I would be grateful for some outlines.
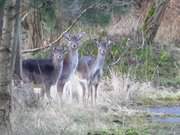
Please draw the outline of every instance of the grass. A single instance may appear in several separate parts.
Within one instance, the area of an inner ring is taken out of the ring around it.
[[[133,114],[127,116],[128,112],[122,109],[120,112],[114,112],[110,111],[105,113],[101,109],[95,108],[94,109],[90,108],[86,108],[71,106],[60,107],[57,105],[50,105],[43,108],[34,109],[28,110],[23,110],[15,112],[11,115],[12,119],[13,130],[15,135],[35,135],[44,134],[44,135],[48,134],[55,135],[59,134],[68,135],[87,135],[85,134],[94,135],[148,135],[156,133],[158,135],[164,134],[164,135],[172,133],[172,132],[179,133],[179,127],[180,125],[176,124],[166,124],[154,123],[150,121],[146,115],[140,112]],[[133,110],[128,110],[131,111]]]
[[[162,105],[160,106],[175,105],[179,105],[180,101],[180,92],[174,92],[166,90],[158,91],[152,90],[148,92],[142,96],[142,95],[137,98],[139,98],[139,102],[141,102],[145,105],[151,106],[160,105],[158,106]]]
[[[161,123],[153,120],[153,116],[158,114],[152,114],[149,112],[145,111],[146,107],[145,105],[151,105],[155,101],[161,101],[165,104],[170,104],[165,99],[169,98],[175,100],[179,100],[179,92],[175,93],[166,91],[164,90],[163,92],[154,88],[148,83],[143,83],[135,82],[127,77],[121,77],[119,73],[112,72],[111,77],[103,80],[100,85],[99,90],[97,105],[93,106],[89,104],[85,105],[76,102],[60,104],[56,100],[47,104],[46,100],[41,101],[36,105],[29,107],[25,105],[20,107],[18,103],[15,110],[11,114],[11,120],[13,131],[15,135],[49,135],[47,134],[56,135],[87,135],[85,134],[94,135],[149,135],[153,134],[162,135],[167,135],[172,133],[179,134],[180,125],[171,123]],[[32,99],[30,97],[26,98],[29,94],[25,92],[30,91],[29,86],[24,86],[16,89],[15,88],[14,93],[20,92],[14,95],[22,102]],[[148,97],[151,97],[151,101],[149,104],[143,99],[148,99]],[[138,102],[141,102],[141,106],[138,105]],[[20,96],[21,93],[24,96]]]

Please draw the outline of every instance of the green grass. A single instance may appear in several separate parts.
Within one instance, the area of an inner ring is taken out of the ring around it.
[[[173,131],[176,135],[177,134],[180,132],[180,130],[177,129],[180,127],[180,125],[178,124],[172,124],[154,123],[148,122],[150,123],[145,123],[141,124],[136,121],[137,122],[136,125],[126,125],[126,127],[117,127],[113,129],[100,129],[96,131],[93,131],[89,132],[89,135],[153,135],[151,134],[160,135],[168,135],[172,133]],[[139,118],[137,119],[141,119],[143,118]],[[133,120],[132,122],[134,122]],[[173,129],[175,130],[172,130]]]
[[[165,86],[170,86],[177,87],[179,85],[180,87],[180,76],[175,76],[177,77],[169,79],[167,78],[161,78],[160,83]]]
[[[179,105],[180,103],[180,94],[179,92],[175,92],[161,91],[154,91],[150,92],[147,92],[146,94],[139,97],[137,97],[138,102],[144,105],[148,105],[152,106],[156,105],[154,106],[159,105],[159,106],[161,105],[165,106],[170,105]]]
[[[113,46],[110,54],[108,58],[107,59],[108,63],[112,63],[112,61],[116,61],[121,55],[121,60],[115,65],[112,67],[118,72],[125,74],[129,73],[133,78],[138,80],[141,81],[152,81],[156,83],[158,83],[163,86],[171,86],[175,87],[179,85],[180,83],[179,75],[177,74],[178,70],[177,66],[175,64],[176,61],[172,56],[169,51],[165,49],[162,46],[160,50],[152,45],[153,46],[148,46],[145,48],[140,48],[138,44],[137,45],[133,43],[129,48],[126,44],[126,38],[125,40],[124,38],[125,42],[123,40],[121,43],[117,43]]]

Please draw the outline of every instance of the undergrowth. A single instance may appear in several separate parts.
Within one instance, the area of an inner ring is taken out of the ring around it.
[[[147,46],[143,47],[136,43],[132,41],[129,41],[127,37],[121,40],[123,41],[115,42],[113,45],[107,56],[106,60],[105,73],[108,73],[108,67],[114,69],[118,72],[122,73],[123,74],[130,74],[131,77],[137,80],[142,81],[150,81],[154,82],[154,84],[165,86],[171,86],[175,87],[179,85],[180,85],[180,81],[179,76],[177,73],[178,72],[178,68],[176,65],[176,61],[171,54],[166,48],[161,45],[159,45],[153,46],[155,45]],[[91,40],[87,40],[84,44],[80,52],[81,55],[91,55],[96,56],[97,54],[97,49],[94,42]]]
[[[127,38],[122,38],[122,40],[114,43],[108,53],[106,59],[106,64],[104,68],[105,74],[105,75],[109,75],[109,69],[113,69],[123,74],[128,74],[133,78],[139,81],[150,81],[154,82],[154,85],[157,86],[161,85],[162,86],[167,86],[167,87],[171,86],[179,88],[180,84],[180,78],[178,72],[179,65],[176,65],[176,61],[173,57],[171,53],[165,46],[157,44],[147,45],[142,46],[141,44],[137,43],[134,41]],[[97,54],[97,48],[94,41],[92,39],[90,40],[86,40],[83,44],[79,52],[80,56],[89,55],[96,56]],[[50,57],[50,49],[39,53],[35,53],[33,57],[36,58],[44,58]]]

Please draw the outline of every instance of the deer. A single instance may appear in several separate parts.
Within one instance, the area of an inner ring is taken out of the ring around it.
[[[52,85],[56,84],[57,80],[61,75],[63,67],[63,62],[66,51],[64,48],[58,48],[54,47],[52,51],[51,58],[45,59],[27,59],[22,61],[22,76],[23,82],[30,82],[38,85],[42,85],[43,86],[42,88],[41,97],[44,97],[45,93],[47,95],[48,99],[51,99],[50,93],[50,89]]]
[[[75,35],[71,35],[68,33],[66,33],[65,32],[64,37],[68,42],[67,46],[68,48],[68,52],[65,56],[64,58],[63,65],[62,73],[58,80],[57,85],[57,91],[61,100],[62,100],[62,97],[64,89],[65,84],[73,77],[76,71],[79,59],[79,56],[78,51],[81,46],[81,44],[80,43],[82,38],[84,37],[85,33],[86,32],[80,32],[79,34]]]
[[[88,98],[90,95],[91,99],[91,103],[93,104],[93,99],[94,98],[96,103],[97,95],[97,91],[100,80],[103,74],[103,69],[105,61],[106,56],[108,51],[110,47],[112,42],[111,41],[106,39],[105,41],[94,40],[96,41],[96,45],[98,49],[98,53],[96,57],[92,56],[82,56],[79,61],[77,70],[76,74],[78,77],[83,90],[83,101],[85,101],[86,90],[88,93]],[[94,90],[94,95],[95,93],[94,97],[93,97],[93,88]]]

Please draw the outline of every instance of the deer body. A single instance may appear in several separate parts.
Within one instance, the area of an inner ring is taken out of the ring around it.
[[[72,77],[72,76],[75,72],[77,67],[78,61],[78,50],[74,51],[70,50],[70,51],[66,56],[63,63],[63,69],[62,74],[60,78],[61,79],[68,79]]]
[[[65,58],[63,64],[62,74],[61,75],[59,79],[58,80],[57,86],[59,95],[60,95],[60,99],[62,97],[63,91],[64,86],[67,81],[70,80],[74,73],[76,69],[78,61],[78,53],[76,52],[72,52],[74,53],[70,52],[73,54],[68,54]]]
[[[93,101],[93,87],[95,90],[95,100],[97,97],[97,90],[99,83],[101,76],[102,78],[103,73],[103,69],[105,58],[106,57],[102,58],[99,54],[96,58],[92,56],[85,56],[80,59],[79,65],[77,71],[79,75],[80,81],[81,86],[82,84],[83,92],[83,98],[86,98],[84,97],[85,95],[85,91],[89,92],[88,93],[88,97],[89,95],[91,98],[92,103]],[[83,67],[84,69],[82,70],[83,69],[79,67]],[[87,88],[85,87],[87,84]],[[84,72],[82,71],[84,70]]]
[[[55,84],[59,76],[61,76],[62,71],[63,67],[64,50],[56,49],[53,50],[53,55],[51,59],[29,59],[25,60],[22,62],[23,80],[26,82],[32,82],[35,84],[42,85],[43,87],[42,95],[44,96],[45,92],[47,94],[48,98],[52,98],[50,96],[50,87],[54,84]]]
[[[67,40],[69,41],[68,44],[68,53],[65,57],[64,59],[62,73],[58,80],[57,85],[58,91],[60,98],[62,98],[63,90],[65,85],[73,76],[74,75],[77,68],[79,58],[78,51],[78,50],[80,46],[80,41],[83,36],[86,33],[82,32],[84,33],[81,33],[76,36],[70,36],[69,34],[65,35],[64,35]]]
[[[110,42],[99,42],[97,43],[98,47],[98,53],[96,58],[92,56],[84,56],[80,59],[77,70],[77,73],[80,79],[80,82],[82,86],[83,90],[83,98],[85,95],[85,90],[86,92],[85,85],[87,85],[88,97],[89,95],[91,96],[91,100],[93,103],[93,87],[95,91],[95,100],[96,102],[97,94],[97,90],[99,83],[100,79],[102,76],[103,72],[103,68],[107,51],[108,47],[106,47],[110,45]],[[83,83],[84,81],[81,80],[86,80],[87,82],[87,84]]]

